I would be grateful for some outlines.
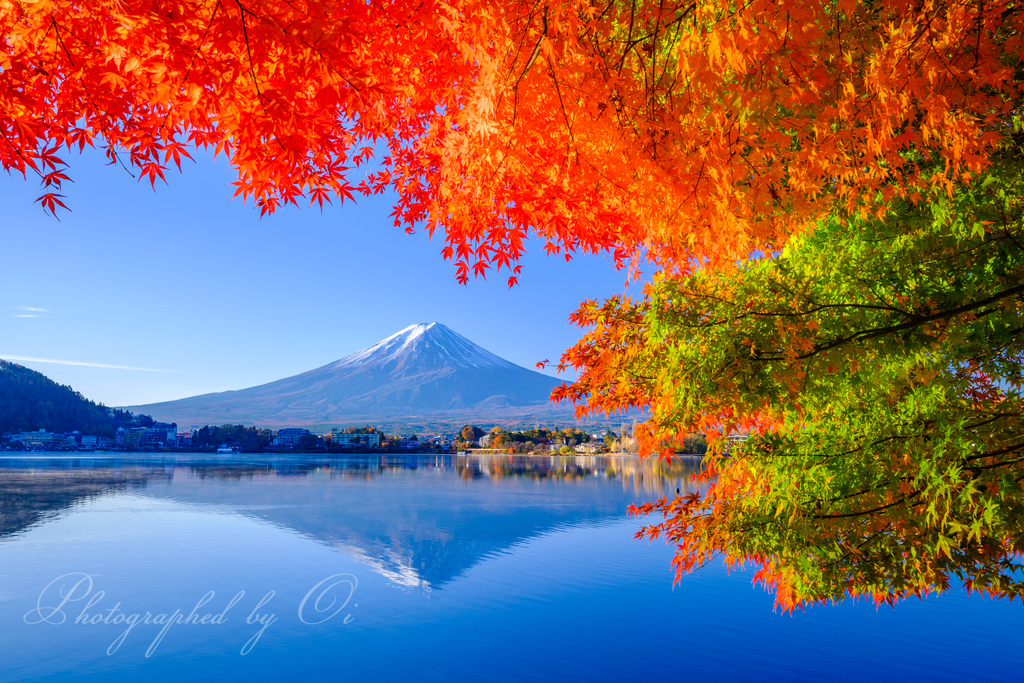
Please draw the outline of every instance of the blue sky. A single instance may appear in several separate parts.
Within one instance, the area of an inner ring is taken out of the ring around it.
[[[3,246],[0,273],[0,359],[55,359],[63,362],[17,361],[110,406],[131,405],[251,386],[309,370],[365,347],[412,323],[438,321],[510,361],[532,368],[537,360],[556,359],[581,333],[566,321],[581,300],[623,292],[626,273],[616,271],[607,257],[578,257],[568,264],[560,257],[545,258],[539,244],[530,245],[519,286],[509,290],[503,276],[457,285],[453,266],[441,259],[442,237],[410,236],[390,224],[390,197],[377,197],[335,207],[287,209],[261,219],[254,206],[232,198],[234,174],[225,160],[202,154],[166,176],[170,185],[139,183],[122,168],[107,166],[100,152],[87,150],[83,156],[66,155],[74,182],[64,189],[71,212],[59,212],[60,221],[44,214],[34,201],[41,193],[36,180],[0,176]]]

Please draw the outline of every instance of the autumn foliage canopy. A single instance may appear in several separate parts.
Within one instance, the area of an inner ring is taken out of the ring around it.
[[[238,171],[237,192],[269,213],[286,203],[320,203],[380,192],[394,193],[396,225],[441,233],[460,280],[498,268],[516,282],[524,239],[533,232],[552,253],[609,252],[621,264],[654,272],[642,298],[584,302],[574,319],[589,332],[561,361],[580,370],[580,380],[557,393],[586,412],[644,408],[652,415],[640,434],[647,450],[668,454],[694,430],[711,435],[707,495],[652,503],[639,511],[667,515],[644,531],[678,543],[677,568],[684,572],[717,555],[756,565],[784,608],[854,594],[888,600],[944,588],[952,576],[999,595],[1019,594],[1014,558],[1024,548],[1020,374],[1022,354],[1022,161],[1020,132],[1022,13],[1016,2],[867,1],[627,2],[248,0],[88,0],[78,3],[0,0],[0,164],[41,179],[44,210],[60,212],[68,151],[102,145],[109,159],[153,184],[197,146],[226,154]],[[737,431],[753,436],[726,452],[724,436]]]

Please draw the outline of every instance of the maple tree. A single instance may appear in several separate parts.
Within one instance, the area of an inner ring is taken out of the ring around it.
[[[695,257],[719,265],[782,242],[839,199],[849,207],[877,192],[896,196],[951,182],[982,169],[1018,96],[1015,60],[1021,49],[1020,12],[1010,2],[750,2],[739,6],[718,2],[453,2],[398,0],[385,5],[347,0],[95,0],[72,4],[45,0],[1,0],[0,5],[0,161],[5,169],[38,173],[48,190],[40,201],[56,209],[67,173],[59,150],[101,143],[109,156],[154,183],[194,145],[227,153],[238,172],[238,192],[268,212],[304,197],[314,203],[391,189],[399,225],[445,230],[445,256],[454,259],[460,279],[495,266],[513,269],[529,229],[547,240],[549,251],[610,250],[620,259],[647,256],[660,268],[685,270]],[[906,149],[934,150],[946,163],[924,175],[903,158]],[[366,172],[376,143],[388,153]]]
[[[1024,593],[1020,555],[1024,549],[1024,397],[1021,392],[1024,357],[1024,149],[1015,143],[990,167],[983,180],[948,194],[937,190],[924,201],[892,200],[882,215],[863,218],[832,214],[773,256],[748,261],[736,272],[698,271],[684,278],[656,277],[641,300],[616,299],[583,307],[576,315],[595,329],[568,358],[588,372],[566,393],[650,406],[653,416],[642,428],[649,445],[671,452],[682,435],[700,430],[716,435],[718,449],[700,476],[713,484],[705,495],[658,500],[635,509],[638,514],[663,513],[666,521],[645,526],[640,535],[677,542],[676,570],[689,571],[721,553],[730,563],[752,561],[784,610],[813,601],[866,594],[883,601],[948,588],[951,577],[998,596]],[[724,432],[738,428],[751,437],[728,445]]]
[[[578,401],[580,412],[649,407],[654,417],[638,431],[645,448],[667,450],[691,428],[721,434],[742,426],[756,435],[728,457],[712,437],[708,473],[716,479],[704,498],[655,504],[669,519],[649,530],[680,540],[677,568],[688,569],[715,552],[757,563],[786,606],[852,592],[888,597],[940,587],[950,570],[996,592],[1016,592],[1008,574],[991,574],[1016,546],[1009,525],[1016,488],[1001,479],[1014,465],[986,460],[1017,452],[1016,385],[1005,383],[1019,365],[1019,261],[1007,245],[1019,243],[1014,118],[1021,101],[1021,8],[1014,2],[872,0],[549,2],[282,0],[0,0],[0,162],[6,170],[39,175],[47,212],[64,207],[65,151],[99,143],[109,159],[154,184],[195,147],[226,153],[238,172],[237,192],[267,212],[303,199],[311,204],[382,192],[395,194],[395,225],[444,233],[443,256],[454,261],[458,279],[506,268],[514,285],[524,242],[532,231],[552,253],[610,252],[619,263],[656,272],[643,301],[586,302],[575,319],[592,330],[562,360],[583,370],[579,381],[558,394]],[[900,436],[872,447],[847,468],[779,453],[844,452],[864,435]],[[895,415],[913,403],[921,413],[918,441],[929,444],[918,462]],[[943,464],[947,485],[918,490]],[[858,481],[870,490],[834,502],[827,490],[858,491]],[[1007,414],[971,433],[984,410]],[[1009,507],[979,509],[972,501],[999,498]],[[940,440],[920,425],[953,424]],[[832,512],[807,512],[813,500]]]

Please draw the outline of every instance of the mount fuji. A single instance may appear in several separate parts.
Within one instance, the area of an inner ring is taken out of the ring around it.
[[[185,425],[239,423],[275,426],[368,422],[379,424],[462,424],[471,419],[490,422],[572,419],[572,407],[552,405],[549,401],[550,391],[562,381],[506,361],[441,324],[435,322],[412,325],[367,348],[310,371],[251,388],[201,395],[174,401],[129,407],[132,411],[150,414],[156,419]]]

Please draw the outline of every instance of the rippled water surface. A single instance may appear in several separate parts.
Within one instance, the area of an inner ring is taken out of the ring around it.
[[[878,610],[865,602],[819,607],[790,616],[773,613],[771,595],[751,585],[750,574],[710,567],[672,587],[670,547],[632,540],[638,523],[626,514],[626,507],[690,485],[688,464],[669,467],[627,457],[406,456],[329,459],[313,456],[74,457],[47,455],[0,458],[0,680],[125,681],[404,681],[878,680],[1024,681],[1024,607],[956,592]]]

